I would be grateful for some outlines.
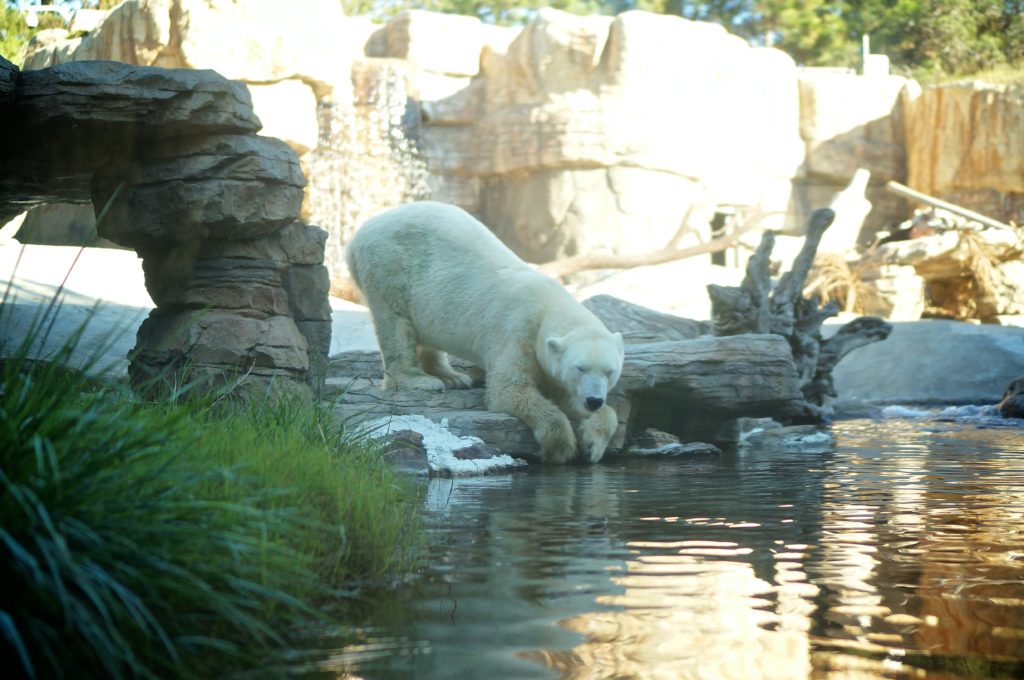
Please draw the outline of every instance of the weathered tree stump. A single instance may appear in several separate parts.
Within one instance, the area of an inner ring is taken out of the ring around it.
[[[824,321],[838,313],[838,305],[832,301],[822,307],[818,297],[805,298],[802,292],[822,237],[835,218],[835,212],[825,207],[814,212],[811,216],[804,245],[794,261],[791,270],[782,276],[777,286],[772,290],[769,266],[770,253],[774,245],[774,235],[766,231],[754,256],[749,261],[745,277],[739,287],[725,287],[712,284],[707,287],[712,303],[712,324],[716,336],[734,336],[752,333],[771,333],[785,338],[789,345],[804,401],[799,413],[789,419],[804,422],[824,421],[831,415],[831,400],[836,396],[831,375],[833,369],[843,356],[860,346],[885,339],[893,329],[891,325],[876,317],[861,317],[843,326],[833,338],[823,342],[820,329]]]

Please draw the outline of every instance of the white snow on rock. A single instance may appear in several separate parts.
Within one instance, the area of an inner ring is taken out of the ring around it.
[[[433,473],[448,476],[476,476],[526,466],[525,461],[503,454],[487,459],[468,460],[458,458],[453,454],[456,450],[483,443],[481,439],[471,436],[461,437],[448,430],[446,418],[438,424],[421,415],[397,415],[370,420],[360,425],[360,429],[371,437],[378,438],[394,432],[410,430],[423,435],[423,445],[427,452],[428,465]]]

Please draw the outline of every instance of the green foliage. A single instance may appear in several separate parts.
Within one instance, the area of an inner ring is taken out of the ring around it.
[[[0,55],[20,67],[24,60],[24,51],[30,36],[30,31],[25,22],[22,13],[9,6],[0,7]]]
[[[383,3],[378,0],[342,0],[348,13],[388,15],[410,8],[476,16],[487,22],[503,24],[526,23],[540,7],[551,7],[579,14],[613,14],[633,9],[678,15],[688,19],[720,23],[755,43],[773,45],[791,54],[798,63],[813,66],[860,66],[862,35],[869,35],[873,52],[887,55],[896,69],[917,74],[966,74],[1001,66],[1024,64],[1024,0],[708,0],[700,2],[689,0],[399,0]]]
[[[364,447],[350,442],[312,406],[281,404],[244,409],[222,406],[140,404],[116,387],[88,380],[67,366],[76,337],[45,362],[30,360],[29,348],[48,329],[44,318],[0,368],[0,591],[0,657],[15,661],[14,674],[32,677],[212,677],[272,662],[275,654],[289,647],[289,634],[320,618],[319,604],[356,585],[356,579],[380,578],[412,566],[419,543],[415,506],[419,499]]]

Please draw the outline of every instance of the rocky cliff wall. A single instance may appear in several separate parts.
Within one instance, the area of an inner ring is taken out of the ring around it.
[[[297,222],[305,182],[295,152],[281,141],[255,134],[260,127],[245,87],[210,71],[136,66],[110,61],[82,61],[22,72],[0,57],[0,117],[5,127],[0,142],[0,221],[36,204],[57,201],[89,203],[102,218],[88,227],[112,242],[133,249],[142,258],[146,287],[156,306],[139,329],[128,372],[137,391],[164,396],[188,383],[196,393],[229,385],[238,394],[298,394],[306,397],[322,383],[330,341],[329,279],[323,260],[325,231]]]
[[[635,253],[660,248],[687,230],[681,241],[707,239],[709,211],[750,207],[770,215],[764,226],[799,232],[811,210],[828,204],[862,166],[872,172],[868,195],[875,205],[865,222],[866,233],[906,218],[909,206],[882,190],[890,178],[983,208],[1017,206],[1024,179],[1014,167],[1013,136],[990,139],[982,129],[1012,131],[1014,97],[977,92],[973,101],[948,110],[949,94],[899,95],[910,83],[899,77],[865,77],[837,71],[799,69],[788,56],[776,50],[751,47],[719,26],[641,12],[628,12],[616,17],[580,17],[545,9],[525,29],[486,26],[475,18],[407,11],[381,25],[343,14],[334,0],[304,2],[301,11],[278,2],[210,0],[126,0],[88,35],[68,41],[40,41],[25,67],[36,68],[67,60],[105,58],[135,64],[211,69],[248,84],[265,133],[285,139],[298,153],[310,183],[303,211],[331,232],[327,258],[333,274],[341,271],[343,244],[354,228],[369,216],[398,202],[428,196],[460,205],[481,217],[521,255],[536,262],[583,252]],[[1007,152],[988,151],[989,140]],[[938,183],[923,178],[960,177]]]

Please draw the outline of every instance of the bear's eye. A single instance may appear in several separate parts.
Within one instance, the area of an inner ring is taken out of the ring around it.
[[[584,366],[580,365],[579,365],[575,368],[581,373],[586,373],[586,369]]]

